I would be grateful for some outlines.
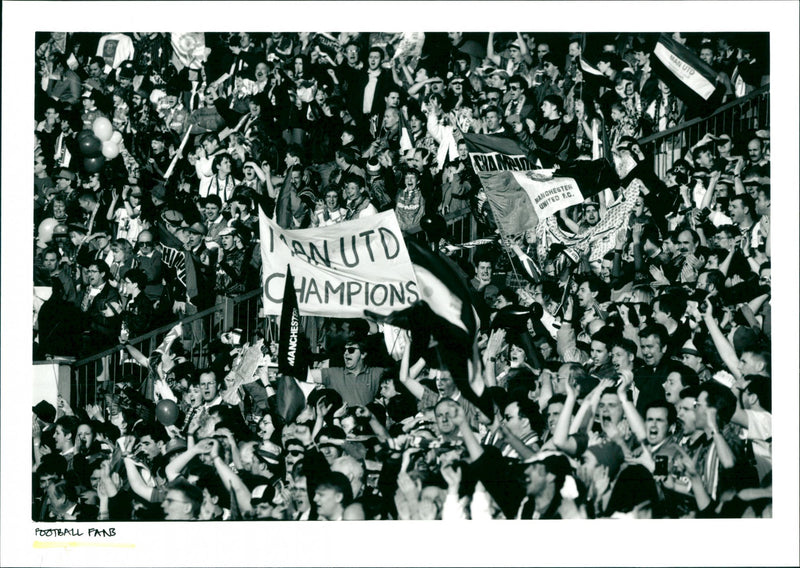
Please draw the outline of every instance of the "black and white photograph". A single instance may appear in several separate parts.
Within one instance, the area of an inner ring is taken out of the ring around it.
[[[3,522],[18,525],[2,542],[9,565],[492,565],[792,564],[797,561],[798,314],[797,5],[779,3],[652,3],[180,2],[38,3],[43,18],[18,3],[3,3],[21,29],[3,20]],[[33,157],[33,202],[19,187]]]

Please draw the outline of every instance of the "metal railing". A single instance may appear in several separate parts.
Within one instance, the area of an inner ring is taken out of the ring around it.
[[[212,307],[129,340],[129,344],[148,357],[162,342],[167,333],[179,323],[184,327],[183,340],[189,360],[199,368],[209,364],[209,342],[222,332],[235,327],[242,328],[242,338],[248,338],[257,330],[261,296],[261,287],[252,291],[233,298],[224,297],[221,302]],[[72,363],[72,386],[70,398],[70,405],[104,404],[105,400],[98,391],[99,387],[105,385],[108,393],[118,382],[129,381],[137,385],[142,384],[147,377],[149,369],[133,362],[124,346],[119,345]]]
[[[766,85],[744,96],[723,105],[708,117],[700,117],[681,123],[670,129],[640,139],[639,144],[644,154],[654,156],[654,168],[657,175],[663,178],[667,170],[704,136],[709,133],[717,135],[728,134],[734,139],[740,134],[747,131],[768,128],[770,123],[770,86]]]
[[[478,225],[468,206],[445,214],[444,218],[447,225],[447,239],[450,243],[457,244],[471,241],[478,238]],[[425,240],[425,236],[421,227],[418,225],[406,230],[409,235],[420,240]],[[457,251],[456,255],[461,256],[468,256],[472,251],[468,249]]]

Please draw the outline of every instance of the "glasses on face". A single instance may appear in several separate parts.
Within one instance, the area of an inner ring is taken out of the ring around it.
[[[137,244],[141,247],[147,247],[152,246],[152,241],[138,241]]]
[[[359,347],[351,346],[349,346],[345,348],[345,352],[349,354],[352,354],[356,352],[356,351],[360,351]]]
[[[303,456],[304,456],[305,452],[300,450],[291,450],[287,452],[287,454],[294,457]]]
[[[515,91],[520,90],[520,86],[516,85],[511,85],[509,88],[510,90]]]
[[[495,103],[499,101],[499,97],[487,97],[487,101],[491,102],[495,102]]]

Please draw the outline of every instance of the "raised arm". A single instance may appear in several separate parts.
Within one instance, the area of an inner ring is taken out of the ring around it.
[[[487,43],[487,53],[486,57],[496,65],[500,65],[501,61],[501,56],[495,53],[494,44],[494,32],[489,32]]]
[[[188,464],[194,457],[203,453],[208,453],[208,448],[213,440],[209,439],[205,439],[200,441],[189,448],[185,451],[174,458],[165,468],[165,474],[168,481],[172,481],[177,478]]]
[[[425,366],[425,360],[421,358],[409,369],[409,365],[411,346],[410,337],[402,358],[399,373],[399,378],[401,382],[416,399],[421,400],[424,393],[424,387],[416,378]]]
[[[149,486],[145,483],[135,462],[131,457],[127,456],[122,459],[126,469],[127,478],[131,488],[136,494],[146,501],[151,502],[154,488]]]
[[[742,375],[738,367],[739,361],[734,348],[726,338],[720,329],[716,320],[713,316],[713,311],[710,302],[706,299],[703,305],[703,319],[716,348],[720,356],[730,371],[736,379],[741,379]]]
[[[529,458],[533,457],[536,453],[533,449],[523,443],[522,440],[512,433],[504,421],[501,421],[500,426],[500,431],[503,437],[517,453],[523,462]]]
[[[496,386],[496,371],[495,366],[496,358],[504,346],[506,333],[505,329],[498,329],[491,332],[486,348],[483,354],[484,380],[486,387],[491,387]]]
[[[453,423],[458,427],[465,445],[469,454],[470,460],[474,462],[482,456],[484,452],[483,448],[471,428],[464,412],[460,405],[453,405],[454,410],[454,414],[451,418]]]
[[[554,430],[552,440],[554,445],[560,450],[574,457],[577,450],[577,443],[575,439],[569,436],[570,427],[573,413],[577,399],[576,392],[572,386],[567,381],[566,390],[566,399]]]
[[[642,443],[646,438],[646,429],[644,421],[634,405],[627,395],[629,389],[634,377],[632,371],[625,370],[620,372],[621,378],[620,384],[617,389],[617,393],[620,399],[624,413],[631,430],[638,440]]]
[[[110,221],[113,220],[117,202],[119,198],[119,193],[117,189],[113,187],[112,192],[112,198],[106,215],[106,219]]]
[[[562,209],[559,211],[559,215],[562,221],[569,230],[573,233],[577,235],[580,231],[579,225],[572,220],[567,213],[568,209]]]
[[[368,418],[371,429],[382,443],[386,443],[390,439],[390,435],[384,426],[374,415],[368,407],[356,407],[356,413],[357,417],[364,418]]]
[[[707,410],[707,420],[712,433],[714,444],[722,467],[726,469],[730,469],[734,467],[736,460],[733,452],[730,446],[720,430],[717,420],[717,409],[710,406]]]
[[[123,345],[134,360],[141,365],[146,366],[149,364],[149,360],[140,350],[129,343],[125,342]]]
[[[230,468],[218,454],[217,445],[217,441],[213,439],[213,444],[209,450],[213,458],[213,463],[217,473],[226,488],[233,490],[239,508],[242,513],[248,513],[252,512],[251,499],[251,492],[238,475],[234,472]]]
[[[603,391],[613,385],[613,381],[609,379],[601,379],[599,383],[590,393],[585,399],[577,413],[570,429],[570,433],[575,433],[583,429],[587,429],[591,426],[591,422],[596,413],[597,408]]]

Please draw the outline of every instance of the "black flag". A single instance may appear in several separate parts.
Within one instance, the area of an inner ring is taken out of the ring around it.
[[[289,266],[287,266],[279,334],[278,369],[279,373],[304,380],[307,372],[307,359],[304,355],[302,347],[305,343],[300,324],[300,316],[293,278]]]
[[[286,277],[279,332],[278,369],[279,374],[276,385],[276,413],[288,424],[295,419],[305,405],[305,398],[295,379],[306,380],[308,356],[305,338],[301,330],[298,303],[292,274],[289,266],[287,265]]]

